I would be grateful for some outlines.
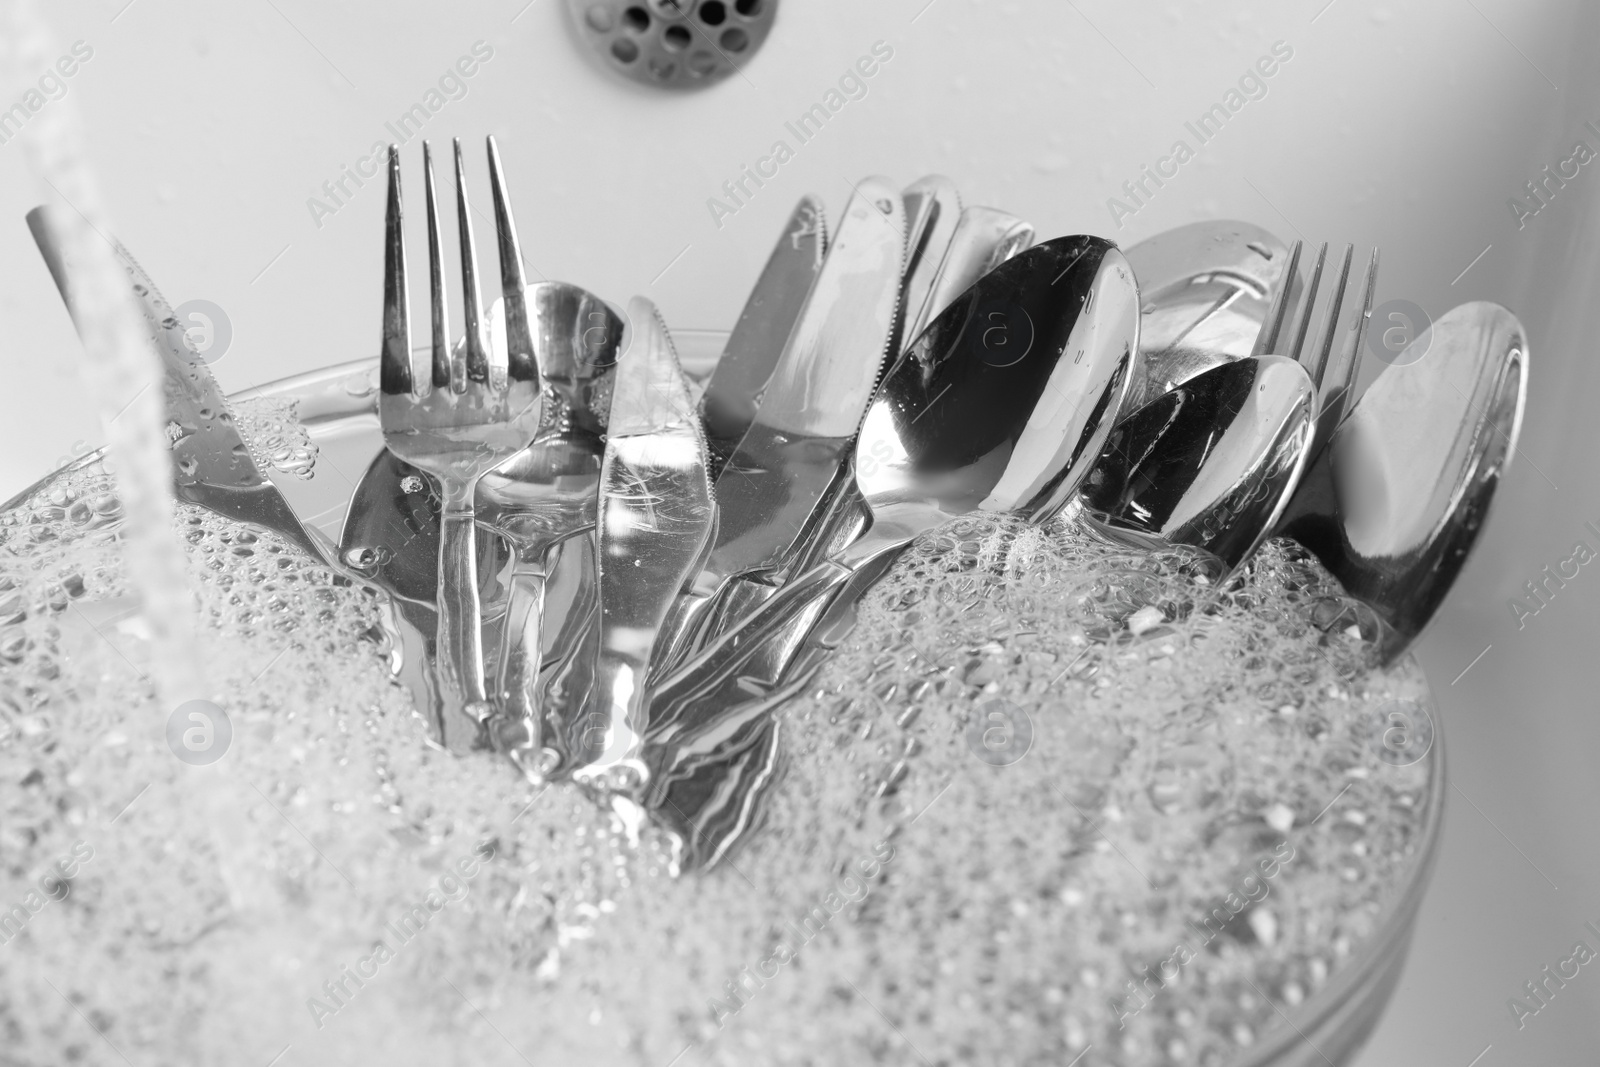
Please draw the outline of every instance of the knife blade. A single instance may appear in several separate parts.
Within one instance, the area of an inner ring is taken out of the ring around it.
[[[634,341],[619,363],[612,397],[602,472],[597,534],[600,604],[595,673],[581,737],[589,748],[573,777],[592,782],[603,777],[621,786],[631,773],[640,782],[648,776],[641,755],[645,706],[645,675],[659,629],[675,596],[690,576],[716,523],[703,429],[664,324],[650,301],[637,297],[628,306]]]
[[[901,329],[894,343],[900,351],[909,346],[922,327],[911,320],[919,308],[926,310],[963,212],[960,195],[951,179],[931,174],[906,187],[901,194],[907,222],[907,251],[901,282]],[[792,573],[800,573],[858,535],[867,522],[852,478],[844,470],[827,492],[824,503],[814,510],[810,525],[797,540],[799,547],[789,568]],[[726,586],[713,613],[702,624],[701,633],[720,633],[752,610],[777,590],[767,581],[737,579]]]
[[[941,176],[929,175],[908,186],[902,193],[909,225],[908,255],[902,284],[904,317],[900,345],[903,349],[916,339],[928,320],[928,299],[957,228],[963,210],[960,195],[953,182]]]
[[[186,340],[185,328],[138,263],[120,243],[113,242],[115,256],[127,272],[164,370],[165,409],[169,422],[176,497],[235,520],[266,527],[325,563],[333,564],[328,547],[304,527],[275,485],[261,474],[239,432],[229,404],[208,369]],[[73,283],[74,267],[63,254],[59,223],[51,218],[58,209],[43,204],[27,213],[27,222],[80,336],[83,325]]]
[[[975,206],[962,210],[944,257],[913,329],[907,331],[905,346],[909,346],[937,316],[980,278],[1030,246],[1036,233],[1034,227],[1021,219],[996,209]]]
[[[714,542],[692,585],[675,604],[657,651],[655,670],[662,673],[690,650],[720,591],[741,574],[771,580],[784,574],[801,535],[838,476],[874,388],[893,335],[905,249],[905,209],[897,191],[883,178],[863,180],[852,196],[798,320],[771,375],[754,420],[717,481],[719,519]]]
[[[799,201],[750,295],[701,398],[701,413],[705,424],[713,480],[717,477],[753,422],[763,392],[783,352],[822,265],[827,242],[825,217],[821,201],[808,195]]]

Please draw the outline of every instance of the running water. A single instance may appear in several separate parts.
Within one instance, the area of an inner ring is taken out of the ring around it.
[[[106,212],[86,155],[74,98],[62,98],[34,114],[19,136],[42,201],[65,203],[56,232],[64,259],[74,265],[73,287],[81,321],[77,322],[86,358],[81,365],[82,399],[94,405],[107,438],[115,481],[123,558],[138,604],[139,630],[147,639],[149,657],[139,677],[144,691],[129,703],[148,700],[156,715],[140,726],[158,735],[168,732],[168,714],[190,700],[220,698],[211,687],[196,641],[196,599],[175,529],[171,451],[164,401],[164,373],[126,273],[114,257]],[[30,82],[60,55],[52,34],[30,0],[12,0],[6,32],[0,36],[0,76],[7,87]],[[231,839],[241,812],[235,796],[220,787],[219,776],[206,770],[186,779],[196,804],[208,813],[223,877],[241,903],[253,879],[236,869]],[[54,396],[36,402],[63,405],[79,402],[78,396]],[[205,729],[215,731],[216,723],[207,719]]]
[[[194,608],[172,522],[174,499],[170,469],[170,446],[164,430],[162,368],[126,277],[103,234],[111,234],[96,184],[84,154],[74,98],[64,98],[36,113],[19,136],[44,200],[63,200],[71,210],[58,213],[66,258],[82,267],[73,282],[81,291],[82,319],[80,329],[87,360],[81,367],[85,396],[96,406],[109,443],[126,522],[123,537],[130,572],[140,592],[155,652],[152,682],[166,705],[206,690],[192,654]],[[15,0],[10,6],[9,47],[5,51],[5,84],[16,85],[49,68],[58,54],[51,33],[35,12],[33,0]],[[56,396],[47,400],[69,404],[73,398]]]

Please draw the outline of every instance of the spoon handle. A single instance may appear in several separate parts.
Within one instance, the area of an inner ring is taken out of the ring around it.
[[[530,748],[540,744],[539,677],[542,660],[544,602],[548,577],[543,557],[518,560],[509,579],[506,613],[502,631],[496,687],[497,704],[495,732],[498,745]]]

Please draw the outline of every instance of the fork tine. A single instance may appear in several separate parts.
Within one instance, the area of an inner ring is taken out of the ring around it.
[[[1353,245],[1346,244],[1336,282],[1328,296],[1319,335],[1307,357],[1307,368],[1321,399],[1325,401],[1329,394],[1324,385],[1329,367],[1329,358],[1338,333],[1339,318],[1348,281],[1353,251]]]
[[[409,318],[398,146],[391,145],[389,155],[389,177],[386,213],[384,299],[380,372],[380,388],[383,393],[391,395],[410,394],[413,389],[411,362]]]
[[[1359,295],[1349,324],[1340,343],[1338,354],[1321,388],[1321,410],[1335,427],[1351,405],[1364,349],[1364,341],[1373,303],[1380,251],[1375,247],[1364,276],[1356,291]]]
[[[504,307],[509,380],[539,382],[537,359],[532,341],[526,297],[526,287],[519,240],[511,210],[497,143],[491,134],[486,141],[495,214],[496,233]]]
[[[1294,291],[1298,276],[1298,267],[1304,243],[1298,239],[1291,247],[1288,260],[1282,273],[1283,283],[1276,294],[1266,316],[1251,355],[1255,357],[1277,353],[1285,322],[1294,301]]]
[[[480,317],[481,307],[476,267],[476,251],[467,196],[460,138],[453,138],[461,263],[466,326],[465,349],[465,379],[478,382],[487,382],[489,374],[489,365],[483,342]]]
[[[1303,292],[1297,322],[1289,349],[1282,354],[1304,363],[1302,356],[1304,345],[1315,307],[1328,246],[1325,241],[1320,247],[1308,282]]]
[[[425,140],[423,144],[429,248],[429,274],[431,313],[431,381],[434,388],[448,388],[452,387],[447,304],[444,291],[442,233],[437,205],[434,172],[430,144]]]

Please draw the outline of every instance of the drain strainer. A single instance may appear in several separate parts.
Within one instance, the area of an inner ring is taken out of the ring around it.
[[[746,62],[763,44],[776,16],[777,0],[568,0],[579,34],[605,65],[640,83],[665,88],[697,88],[722,80]]]

